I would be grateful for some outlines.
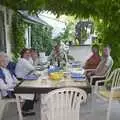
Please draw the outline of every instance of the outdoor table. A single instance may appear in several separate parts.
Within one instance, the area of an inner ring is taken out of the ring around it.
[[[77,81],[73,79],[69,80],[59,80],[61,81],[47,80],[43,79],[43,81],[40,77],[38,80],[32,80],[28,81],[30,80],[23,81],[18,85],[16,86],[15,91],[16,95],[18,93],[35,93],[44,94],[49,92],[55,89],[66,87],[75,87],[80,88],[84,90],[88,93],[91,93],[91,87],[87,80],[81,80]]]
[[[29,94],[34,93],[32,94],[36,93],[40,95],[43,94],[45,94],[55,89],[66,87],[75,87],[80,88],[84,90],[88,93],[91,93],[91,87],[88,81],[86,80],[82,80],[76,81],[73,79],[72,78],[68,80],[67,78],[62,80],[57,81],[46,79],[42,79],[40,76],[38,80],[26,80],[22,81],[16,86],[15,90],[15,94]],[[17,95],[16,97],[17,103],[18,108],[20,108],[20,99]],[[41,97],[39,101],[40,107],[40,120],[41,118]],[[20,119],[23,120],[22,114],[19,114]]]

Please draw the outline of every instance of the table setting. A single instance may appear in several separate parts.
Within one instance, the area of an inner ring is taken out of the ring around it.
[[[49,68],[39,72],[41,72],[41,73],[38,79],[36,80],[26,80],[22,82],[21,83],[15,90],[16,90],[16,94],[18,91],[19,93],[22,92],[24,93],[25,92],[31,93],[36,92],[42,93],[44,92],[48,92],[54,89],[56,89],[62,87],[67,87],[71,86],[74,87],[79,87],[85,89],[87,90],[85,91],[91,92],[91,88],[88,82],[85,77],[84,73],[84,69],[81,69],[83,68],[76,66],[78,67],[73,67],[72,64],[70,64],[66,66],[64,70],[63,68],[56,66],[50,66]]]

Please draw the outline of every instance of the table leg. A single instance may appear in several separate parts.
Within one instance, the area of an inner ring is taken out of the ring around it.
[[[42,108],[41,99],[41,94],[39,94],[39,104],[40,108],[39,106],[40,112],[39,110],[40,116],[40,120],[42,120],[41,115],[41,106]]]
[[[19,115],[19,120],[23,120],[22,111],[21,110],[20,99],[19,95],[16,95],[16,100],[18,113]]]

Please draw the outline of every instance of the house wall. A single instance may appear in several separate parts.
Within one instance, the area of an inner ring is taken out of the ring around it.
[[[4,19],[5,33],[6,47],[6,51],[9,56],[11,56],[11,37],[12,33],[11,30],[12,32],[11,27],[12,23],[11,25],[12,20],[12,16],[13,12],[12,10],[0,5],[0,11],[3,11],[4,13]]]
[[[31,26],[29,24],[25,31],[25,37],[26,43],[25,47],[27,48],[31,48]]]

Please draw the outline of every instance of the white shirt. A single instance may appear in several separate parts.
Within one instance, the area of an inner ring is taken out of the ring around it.
[[[16,63],[15,74],[16,74],[18,78],[23,78],[31,72],[35,70],[35,67],[27,60],[23,58],[20,58],[17,64]]]
[[[5,79],[7,84],[5,84],[3,79],[0,78],[0,88],[2,96],[6,96],[7,95],[7,91],[13,91],[15,86],[16,86],[17,80],[14,76],[11,76],[10,72],[8,72],[10,71],[5,68],[1,68],[5,76]]]
[[[111,56],[110,55],[107,59],[106,63],[104,64],[108,67],[109,67],[113,64],[113,60]]]

